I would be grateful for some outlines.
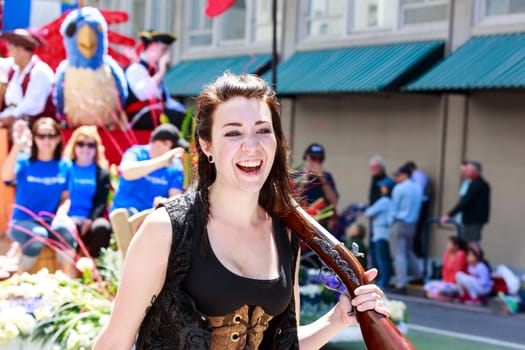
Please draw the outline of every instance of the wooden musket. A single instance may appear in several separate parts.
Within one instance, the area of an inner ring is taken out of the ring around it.
[[[351,297],[355,297],[354,290],[358,287],[368,283],[365,277],[363,268],[353,253],[349,250],[314,219],[297,205],[296,209],[287,214],[283,219],[287,226],[301,238],[337,276],[345,286]],[[389,318],[373,310],[358,312],[356,314],[367,349],[372,350],[416,350],[411,343],[398,329]]]

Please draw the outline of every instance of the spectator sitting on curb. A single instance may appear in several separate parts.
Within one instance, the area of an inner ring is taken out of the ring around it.
[[[448,240],[446,249],[443,256],[442,273],[442,280],[433,280],[425,284],[424,288],[428,298],[437,300],[450,301],[455,292],[457,292],[457,287],[455,283],[456,273],[460,271],[467,272],[467,248],[465,242],[457,236],[450,236]]]
[[[492,289],[493,283],[491,277],[491,268],[489,263],[485,260],[483,251],[477,242],[470,242],[469,245],[467,258],[469,263],[468,268],[468,273],[460,271],[456,273],[456,281],[459,291],[458,301],[468,304],[481,304],[490,293]]]

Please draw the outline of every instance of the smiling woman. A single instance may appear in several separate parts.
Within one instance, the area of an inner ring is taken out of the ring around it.
[[[231,348],[270,349],[318,349],[342,329],[357,322],[351,311],[352,305],[361,311],[373,309],[383,314],[389,314],[384,307],[381,290],[374,285],[367,285],[356,289],[356,297],[351,303],[348,297],[342,297],[336,306],[318,320],[306,326],[298,327],[296,317],[299,313],[297,271],[299,252],[299,240],[284,224],[282,216],[294,209],[287,157],[288,149],[281,125],[278,102],[275,94],[262,79],[252,75],[235,75],[226,73],[204,89],[196,101],[195,136],[198,156],[197,169],[198,178],[195,191],[174,198],[148,216],[132,240],[126,258],[123,276],[110,320],[95,345],[95,349],[131,348],[138,332],[136,349],[168,348],[215,349]],[[367,272],[366,278],[372,281],[377,271]]]
[[[65,204],[69,197],[68,187],[69,183],[68,171],[71,163],[61,158],[63,143],[59,125],[52,118],[44,117],[35,121],[31,132],[26,122],[22,120],[18,120],[14,123],[12,136],[13,146],[2,168],[2,178],[4,182],[16,183],[15,204],[11,219],[10,234],[14,241],[18,242],[22,248],[22,253],[19,264],[19,271],[29,271],[34,265],[45,243],[54,246],[58,252],[57,257],[62,266],[62,270],[72,271],[72,260],[76,246],[71,228],[62,220],[68,212]]]

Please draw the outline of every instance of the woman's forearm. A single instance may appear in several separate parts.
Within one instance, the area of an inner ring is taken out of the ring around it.
[[[327,343],[344,328],[346,327],[346,324],[336,321],[335,312],[335,307],[330,310],[330,311],[314,322],[310,324],[301,326],[298,329],[298,333],[300,349],[319,349]]]

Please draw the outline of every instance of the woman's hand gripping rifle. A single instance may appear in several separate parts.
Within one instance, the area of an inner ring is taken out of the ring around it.
[[[339,241],[300,207],[296,205],[295,209],[282,218],[287,226],[299,236],[319,257],[337,276],[344,285],[352,298],[356,297],[353,291],[358,287],[368,283],[365,277],[363,268],[352,252],[351,252]],[[372,310],[357,312],[356,316],[360,326],[367,349],[372,350],[411,350],[416,348],[411,343],[398,329],[389,318]]]

